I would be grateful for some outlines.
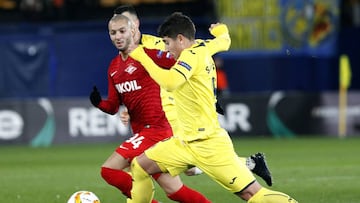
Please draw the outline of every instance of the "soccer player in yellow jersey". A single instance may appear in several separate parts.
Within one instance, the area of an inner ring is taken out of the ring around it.
[[[118,6],[114,11],[114,15],[124,15],[130,19],[133,23],[135,28],[135,35],[134,40],[139,44],[145,47],[150,49],[154,49],[165,50],[165,44],[162,39],[162,38],[147,34],[141,33],[139,29],[140,25],[140,21],[137,14],[135,8],[131,5],[126,5]],[[253,172],[265,180],[266,184],[270,186],[272,185],[272,179],[271,174],[267,166],[264,155],[261,153],[257,153],[246,158],[244,157],[239,157],[247,166]],[[175,135],[179,134],[178,123],[177,115],[175,107],[175,101],[173,97],[172,93],[162,88],[161,91],[161,95],[163,107],[167,118],[172,128]],[[197,175],[203,172],[194,166],[185,172],[186,175]],[[126,125],[129,121],[129,117],[126,110],[120,113],[120,117],[122,122]],[[213,43],[212,39],[208,40],[196,39],[196,43],[199,44],[206,43],[204,44]],[[211,54],[215,54],[215,52]]]
[[[169,70],[161,69],[145,54],[144,49],[140,46],[133,51],[130,56],[142,63],[153,79],[169,91],[173,91],[176,102],[176,108],[182,133],[178,134],[167,140],[160,142],[132,161],[131,168],[133,180],[133,191],[143,191],[141,196],[134,194],[131,199],[136,203],[148,203],[151,199],[152,182],[149,175],[159,172],[166,172],[175,176],[186,170],[191,166],[197,166],[216,182],[249,203],[289,203],[298,202],[286,194],[267,189],[259,184],[249,169],[238,158],[229,135],[219,124],[215,107],[216,97],[215,93],[216,83],[216,72],[214,62],[212,58],[213,53],[227,50],[230,46],[230,38],[226,24],[213,24],[211,32],[216,38],[210,44],[195,44],[195,27],[190,18],[180,13],[173,13],[161,24],[158,31],[164,42],[167,50],[177,59],[177,63]]]

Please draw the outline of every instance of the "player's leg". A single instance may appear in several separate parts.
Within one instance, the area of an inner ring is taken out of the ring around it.
[[[130,197],[131,197],[130,190],[131,192],[132,184],[132,178],[130,174],[125,171],[122,170],[130,165],[129,164],[127,160],[122,156],[116,152],[110,155],[110,156],[101,167],[101,175],[104,180],[109,184],[119,189],[125,196]]]
[[[169,199],[170,199],[177,202],[188,203],[193,203],[195,202],[200,203],[204,202],[205,203],[210,203],[210,201],[204,196],[200,193],[190,188],[183,184],[179,176],[174,177],[167,173],[162,173],[156,180],[158,183],[166,193]]]
[[[135,202],[143,202],[147,201],[150,197],[151,190],[148,189],[152,187],[152,183],[149,179],[149,175],[146,174],[152,174],[160,172],[169,172],[172,176],[176,176],[186,170],[188,166],[187,162],[188,162],[189,157],[187,153],[183,148],[182,144],[178,139],[174,137],[170,139],[159,143],[155,146],[145,151],[145,154],[143,154],[134,159],[131,165],[131,170],[133,177],[133,182],[132,197]],[[169,199],[170,198],[176,201],[189,202],[209,202],[206,198],[199,193],[195,191],[183,186],[179,188],[182,183],[178,182],[174,184],[178,186],[174,189],[170,189],[167,187],[172,187],[172,184],[169,184],[165,189],[169,195]],[[163,177],[172,177],[168,175]],[[176,182],[180,180],[175,178]],[[178,198],[184,198],[182,199],[176,199]],[[195,198],[199,198],[196,201]],[[187,198],[192,198],[191,200]]]
[[[242,191],[235,193],[237,195],[248,202],[249,203],[298,203],[297,201],[288,195],[284,193],[278,191],[270,190],[261,186],[257,181],[254,181],[244,189]]]
[[[265,181],[268,186],[272,186],[272,178],[271,173],[268,167],[265,159],[265,155],[262,153],[257,153],[252,155],[246,159],[246,164],[249,169],[254,173],[260,177]]]
[[[130,161],[135,157],[140,154],[146,149],[154,145],[156,142],[151,139],[147,139],[143,134],[135,134],[135,135],[122,143],[111,156],[107,159],[103,165],[101,170],[101,174],[105,181],[111,185],[119,189],[127,198],[131,198],[132,180],[132,176],[126,171],[124,169],[130,166]],[[139,138],[140,137],[144,138],[141,143],[135,143],[131,141],[135,138]],[[159,201],[153,200],[152,202],[155,203]]]
[[[272,178],[271,173],[268,167],[265,159],[265,155],[262,153],[258,153],[254,154],[249,157],[239,157],[240,161],[244,162],[249,169],[264,180],[268,186],[272,186]],[[185,171],[185,174],[189,176],[199,175],[203,173],[198,167],[193,167]]]
[[[236,154],[233,150],[233,146],[230,137],[226,136],[216,136],[214,135],[212,139],[208,139],[202,144],[208,146],[212,146],[212,150],[217,152],[211,158],[205,159],[201,157],[196,158],[200,161],[196,164],[207,174],[221,185],[244,200],[250,203],[296,203],[296,201],[284,193],[263,188],[256,180],[254,176],[244,163],[245,162],[239,160]],[[228,134],[225,131],[219,131],[218,135]],[[206,151],[201,151],[197,150],[197,154],[205,154]],[[215,165],[208,165],[208,161],[214,163],[216,159],[217,161]],[[191,146],[192,149],[198,149],[197,146]]]
[[[138,203],[146,203],[150,202],[153,197],[154,193],[154,186],[150,176],[149,173],[152,173],[144,170],[143,167],[146,168],[153,173],[158,173],[162,171],[157,167],[157,166],[155,162],[147,158],[146,155],[140,155],[132,160],[131,165],[131,170],[133,181],[133,185],[131,191],[132,201]],[[138,161],[143,165],[141,167]]]
[[[248,198],[247,202],[250,203],[298,203],[297,201],[288,195],[284,193],[268,189],[260,186],[260,189],[258,189],[260,184],[257,182],[255,182],[243,191],[237,194],[241,197],[245,195],[250,198]],[[254,186],[257,190],[251,191]]]
[[[224,164],[220,163],[220,161],[218,166],[210,165],[206,163],[201,163],[196,165],[202,168],[204,172],[221,185],[228,190],[232,192],[244,200],[250,203],[297,203],[297,201],[293,199],[289,196],[281,192],[270,190],[263,187],[258,183],[253,175],[243,162],[241,162],[238,158],[234,157],[232,163],[225,164],[230,159],[224,160]],[[228,157],[232,154],[220,150],[223,157]],[[218,160],[220,160],[222,156],[218,156]],[[226,171],[226,173],[223,172]]]
[[[260,177],[265,181],[268,186],[272,186],[272,178],[271,173],[268,167],[265,159],[265,155],[262,153],[258,153],[254,154],[249,157],[239,157],[240,160],[245,163],[248,168],[254,173]],[[203,173],[204,172],[197,167],[193,167],[185,171],[185,174],[189,176],[199,175]]]

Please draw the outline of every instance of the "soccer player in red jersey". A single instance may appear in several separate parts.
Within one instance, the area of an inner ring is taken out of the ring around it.
[[[95,86],[90,96],[91,103],[96,107],[109,114],[114,114],[118,112],[120,105],[125,105],[131,118],[130,123],[132,131],[134,135],[122,143],[105,162],[102,166],[101,171],[101,175],[109,184],[114,186],[130,199],[127,200],[131,202],[132,177],[125,169],[129,166],[132,159],[143,152],[148,148],[160,141],[170,138],[172,135],[172,130],[170,125],[163,110],[160,94],[160,87],[149,75],[141,64],[128,56],[136,44],[133,39],[135,31],[131,21],[126,17],[122,15],[115,15],[109,22],[109,35],[115,47],[119,50],[119,54],[111,62],[108,71],[108,98],[103,100]],[[191,203],[198,202],[210,202],[200,193],[187,187],[183,184],[178,176],[173,177],[168,174],[154,174],[154,178],[164,190],[170,199],[179,202],[187,202]],[[147,49],[146,52],[158,65],[165,68],[173,65],[175,61],[170,55],[165,52]],[[142,191],[134,191],[141,195]]]

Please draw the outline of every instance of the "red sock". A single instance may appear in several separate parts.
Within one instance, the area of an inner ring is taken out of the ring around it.
[[[156,173],[152,175],[150,176],[152,176],[154,180],[156,180],[160,177],[161,173]]]
[[[123,170],[118,170],[105,167],[102,167],[101,170],[101,175],[106,182],[111,185],[119,189],[126,197],[131,198],[132,179],[131,175],[126,172],[122,171]],[[159,203],[158,201],[153,199],[151,203]]]
[[[188,186],[183,185],[178,191],[172,194],[168,195],[168,198],[175,201],[182,203],[211,203],[211,201],[209,200],[204,196],[200,193],[194,190],[187,187]]]
[[[131,198],[132,178],[128,173],[121,170],[118,170],[105,167],[102,167],[101,170],[101,175],[104,180],[109,184],[119,189],[123,194],[129,198]]]

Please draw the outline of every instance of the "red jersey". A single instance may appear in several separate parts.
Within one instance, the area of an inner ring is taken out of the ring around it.
[[[143,66],[137,61],[129,57],[125,60],[123,60],[120,54],[112,60],[108,69],[108,96],[107,100],[102,100],[98,106],[103,111],[110,114],[114,114],[118,112],[120,104],[124,104],[127,108],[131,119],[130,122],[134,134],[146,129],[168,130],[171,129],[170,125],[163,110],[160,93],[160,87],[150,76]],[[170,57],[167,52],[145,48],[145,52],[160,66],[164,68],[170,68],[175,62],[174,58]],[[161,140],[164,138],[152,138]]]

